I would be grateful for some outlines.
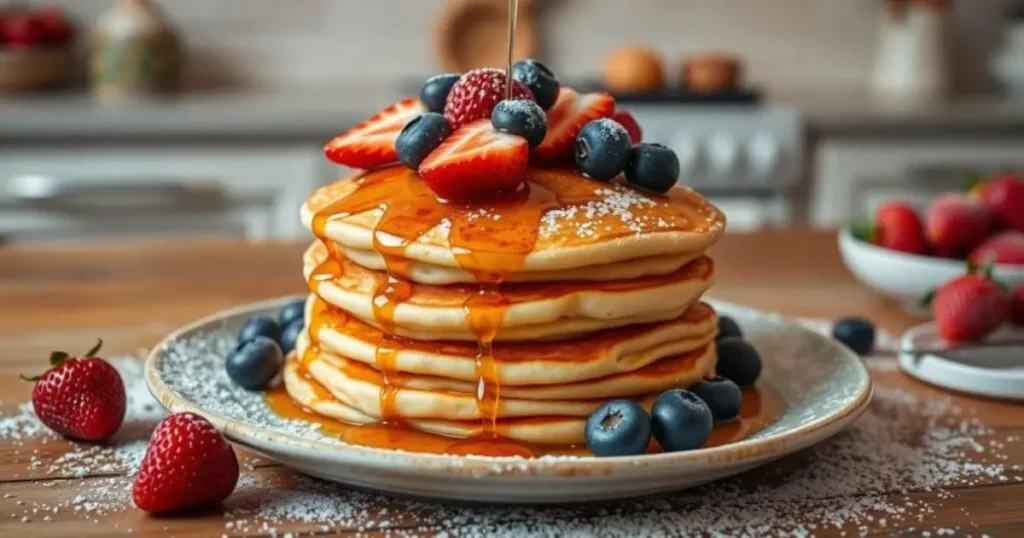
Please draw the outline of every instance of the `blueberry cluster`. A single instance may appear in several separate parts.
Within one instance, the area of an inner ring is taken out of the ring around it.
[[[680,166],[678,158],[672,150],[662,145],[654,143],[640,143],[632,146],[630,137],[625,127],[615,120],[608,118],[601,118],[586,124],[577,136],[575,143],[575,160],[577,168],[584,174],[594,179],[605,181],[610,180],[623,172],[631,184],[647,190],[662,193],[667,192],[678,180],[680,173]]]
[[[762,369],[761,359],[755,348],[743,339],[742,331],[733,319],[721,315],[716,343],[718,376],[695,384],[690,390],[672,389],[660,394],[652,405],[650,414],[635,401],[622,399],[608,402],[591,414],[585,427],[585,439],[588,447],[596,457],[641,455],[647,450],[652,436],[665,451],[670,452],[698,449],[706,443],[715,423],[731,421],[739,418],[742,401],[742,386],[751,386],[758,380]]]
[[[305,299],[297,299],[288,303],[278,312],[276,320],[264,315],[255,316],[247,320],[239,332],[236,347],[228,354],[225,365],[228,376],[236,384],[248,390],[265,390],[277,378],[284,365],[286,355],[295,349],[296,342],[305,328]]]

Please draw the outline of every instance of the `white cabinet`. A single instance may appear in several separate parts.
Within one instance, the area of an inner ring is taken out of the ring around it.
[[[126,146],[9,148],[0,149],[0,234],[13,239],[67,239],[81,237],[137,237],[190,234],[239,236],[251,239],[303,237],[297,209],[315,187],[332,179],[339,173],[325,162],[320,148],[312,144],[278,145],[265,144],[248,147],[221,146],[207,147],[190,145],[149,147]]]
[[[1024,170],[1024,138],[1013,139],[951,138],[907,140],[891,139],[821,141],[817,147],[814,179],[811,195],[810,217],[813,224],[819,226],[836,226],[870,215],[878,204],[890,199],[904,199],[923,207],[939,194],[953,190],[964,190],[971,175],[1010,169]]]

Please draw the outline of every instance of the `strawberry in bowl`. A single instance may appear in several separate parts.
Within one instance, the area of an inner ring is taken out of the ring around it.
[[[1024,239],[1015,230],[1001,229],[1000,219],[988,204],[973,195],[950,193],[939,197],[923,212],[906,202],[892,201],[880,205],[869,223],[842,228],[838,235],[838,242],[843,261],[852,274],[869,289],[900,304],[904,309],[916,315],[926,316],[930,313],[923,299],[944,284],[962,275],[968,260],[978,264],[994,262],[993,280],[1007,286],[1024,283],[1024,264],[1016,262],[1024,258]]]

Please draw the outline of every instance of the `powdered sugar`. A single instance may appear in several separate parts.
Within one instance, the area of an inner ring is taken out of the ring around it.
[[[612,182],[609,186],[596,189],[593,199],[584,204],[573,205],[548,211],[541,217],[540,235],[556,235],[570,229],[575,229],[575,233],[581,237],[592,237],[603,231],[610,231],[621,226],[636,234],[648,233],[653,230],[670,228],[674,225],[663,218],[645,210],[658,205],[655,201],[636,190]]]
[[[928,528],[932,536],[965,535],[971,529],[935,528],[927,522],[955,497],[957,486],[1024,481],[1024,466],[1009,462],[1004,447],[1021,439],[1000,434],[945,397],[926,398],[883,382],[895,359],[885,356],[869,357],[868,364],[882,376],[870,409],[844,432],[800,455],[749,474],[659,498],[576,507],[538,508],[454,506],[446,503],[416,502],[362,492],[294,474],[282,468],[246,469],[224,515],[224,533],[285,535],[290,532],[383,532],[396,536],[586,536],[611,537],[702,535],[723,536],[814,535],[826,529],[843,528],[849,537],[887,528],[894,533]],[[144,388],[139,361],[126,358],[112,360],[123,376],[129,396],[128,420],[111,446],[73,445],[69,452],[48,460],[38,455],[30,476],[46,477],[109,474],[117,475],[88,481],[87,488],[66,487],[68,497],[53,505],[7,499],[14,520],[39,521],[70,514],[85,521],[101,521],[104,514],[130,508],[131,476],[137,471],[149,433],[163,414]],[[181,344],[167,359],[179,361],[181,378],[175,382],[206,399],[200,405],[215,405],[217,396],[229,398],[220,405],[247,413],[263,403],[259,395],[239,400],[239,392],[231,389],[219,368],[212,371],[197,360],[196,349],[211,354],[223,353],[232,341],[229,331]],[[54,439],[31,413],[31,406],[21,406],[17,415],[0,418],[0,437],[7,440]],[[306,424],[272,424],[296,434],[314,434]],[[819,330],[826,330],[827,324],[808,321]]]

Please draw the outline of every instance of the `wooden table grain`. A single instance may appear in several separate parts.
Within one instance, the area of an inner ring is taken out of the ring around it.
[[[19,373],[40,371],[50,350],[86,348],[98,336],[105,338],[107,355],[135,353],[153,345],[173,328],[214,311],[265,298],[303,292],[299,260],[305,244],[248,244],[228,241],[183,239],[149,243],[36,246],[8,245],[0,246],[0,411],[8,415],[30,396],[32,386],[17,379]],[[727,236],[712,252],[718,273],[712,296],[790,315],[823,318],[857,315],[874,319],[881,327],[897,334],[915,322],[890,305],[863,290],[842,267],[832,233],[797,229]],[[62,439],[41,443],[0,439],[0,536],[108,536],[135,532],[149,536],[271,536],[270,529],[227,529],[220,508],[171,518],[151,518],[133,509],[100,514],[84,523],[81,515],[63,512],[19,516],[29,507],[101,486],[108,475],[94,473],[84,476],[47,470],[47,463],[67,451],[71,445]],[[882,525],[874,521],[845,535],[938,535],[941,529],[960,528],[958,535],[1024,536],[1024,484],[982,477],[969,486],[956,486],[953,498],[942,498],[942,508],[924,521]],[[956,395],[923,385],[895,371],[876,371],[873,375],[888,384],[928,397],[947,398],[1004,436],[1024,437],[1024,406]],[[277,525],[276,533],[385,535],[373,522],[380,518],[367,517],[367,522],[325,532],[316,525],[299,523]],[[284,489],[297,477],[285,468],[263,461],[248,472]],[[1024,465],[1024,445],[1009,442],[1003,449],[1007,467]],[[391,513],[388,519],[409,532],[417,528],[416,515]],[[907,495],[925,502],[949,492],[909,491]],[[820,536],[840,535],[840,530],[819,530]],[[240,449],[243,462],[253,462],[253,455]]]

